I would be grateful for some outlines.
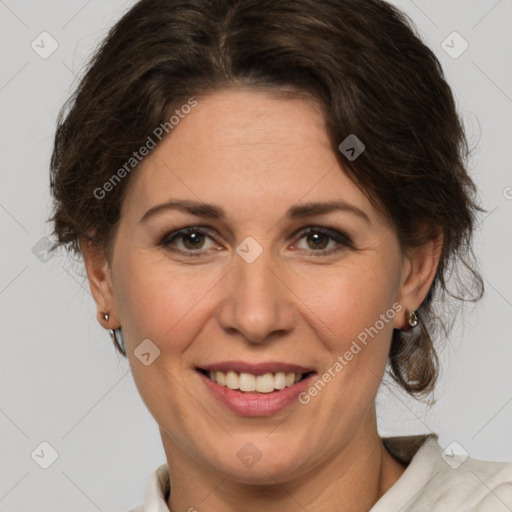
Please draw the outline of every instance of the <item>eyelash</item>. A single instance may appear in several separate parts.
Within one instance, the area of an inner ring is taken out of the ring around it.
[[[327,256],[336,253],[345,248],[354,248],[352,242],[347,236],[335,230],[316,226],[310,226],[299,232],[299,240],[310,234],[321,234],[326,236],[340,245],[330,250],[324,250],[308,251],[309,255],[318,256]],[[163,237],[159,245],[167,249],[184,254],[188,257],[194,257],[203,256],[204,252],[200,250],[195,251],[178,249],[174,249],[170,247],[175,239],[194,233],[201,234],[213,239],[209,233],[203,229],[198,227],[190,227],[168,233]]]

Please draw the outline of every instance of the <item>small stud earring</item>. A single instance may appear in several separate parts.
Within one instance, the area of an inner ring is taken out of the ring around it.
[[[116,330],[110,329],[109,330],[109,331],[111,338],[115,345],[117,345],[121,349],[123,353],[126,353],[126,351],[124,339],[121,330],[120,326],[119,328],[115,329]],[[108,323],[109,319],[109,314],[107,313],[103,313],[103,318],[106,323]],[[119,340],[116,335],[116,331],[119,331]]]
[[[117,344],[117,339],[116,341],[115,333],[113,329],[109,329],[109,332],[113,342]],[[103,318],[106,323],[108,323],[109,319],[109,314],[107,313],[103,313]]]
[[[408,316],[408,325],[412,328],[416,327],[418,325],[419,321],[416,311],[411,311]]]

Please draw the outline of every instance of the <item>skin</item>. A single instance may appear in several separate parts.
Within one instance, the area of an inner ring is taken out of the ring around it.
[[[172,491],[167,504],[172,511],[259,511],[334,510],[342,512],[367,510],[393,485],[406,468],[385,451],[376,426],[375,399],[385,369],[393,328],[407,329],[407,312],[418,308],[428,292],[438,264],[441,242],[434,239],[407,253],[401,251],[394,228],[345,174],[330,146],[320,109],[313,100],[280,98],[261,91],[229,88],[198,99],[198,104],[132,173],[110,262],[96,246],[83,243],[83,255],[100,322],[106,328],[122,327],[133,377],[144,402],[159,426],[171,476]],[[275,360],[301,364],[323,374],[360,334],[396,303],[403,307],[307,406],[297,402],[279,414],[254,418],[236,415],[215,400],[197,374],[196,366],[233,359],[257,362]],[[171,199],[188,199],[217,205],[226,210],[226,220],[204,218],[169,209],[140,222],[147,210]],[[285,219],[287,208],[304,202],[342,199],[364,211],[370,221],[343,210],[296,220]],[[147,367],[132,353],[144,339],[149,339],[160,349],[160,356]],[[253,263],[247,263],[235,250],[248,235],[254,238],[264,251]],[[160,244],[165,235],[186,227],[201,227],[208,235],[197,238],[177,237],[166,247]],[[243,465],[236,454],[249,441],[263,454],[260,460],[250,468]],[[321,233],[326,227],[344,234],[352,241],[348,247]],[[301,233],[308,225],[319,228],[319,238]],[[111,314],[107,324],[103,319],[103,312]]]

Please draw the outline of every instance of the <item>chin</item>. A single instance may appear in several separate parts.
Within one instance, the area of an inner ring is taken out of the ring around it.
[[[305,458],[302,447],[293,445],[284,445],[279,439],[269,440],[267,431],[263,435],[247,436],[231,441],[224,452],[219,454],[215,464],[220,472],[230,474],[230,478],[244,484],[261,485],[275,485],[276,481],[285,482],[299,476],[311,469],[311,463]]]

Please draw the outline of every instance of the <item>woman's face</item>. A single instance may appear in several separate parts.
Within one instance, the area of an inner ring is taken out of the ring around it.
[[[319,108],[301,99],[279,99],[261,92],[225,90],[202,98],[133,172],[123,205],[108,282],[113,294],[107,310],[122,327],[134,380],[147,407],[159,425],[166,453],[174,461],[191,461],[204,470],[216,470],[246,482],[272,482],[307,473],[357,441],[375,433],[374,400],[384,372],[393,328],[405,327],[404,312],[420,305],[406,303],[410,261],[402,257],[395,232],[341,168],[330,146]],[[213,367],[224,370],[224,380],[248,390],[258,382],[259,393],[233,390],[212,381],[200,370]],[[281,373],[295,373],[311,372],[304,381],[270,392],[287,384]],[[187,203],[187,208],[171,207],[171,202]],[[329,203],[338,204],[336,209],[325,206]]]

